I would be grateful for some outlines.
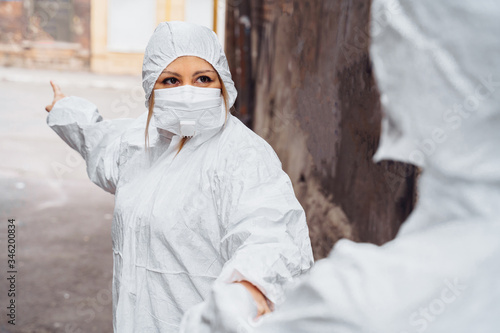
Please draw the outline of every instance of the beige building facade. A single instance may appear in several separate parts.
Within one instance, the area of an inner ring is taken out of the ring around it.
[[[225,9],[225,0],[8,0],[0,0],[0,66],[80,71],[90,71],[105,74],[123,74],[140,75],[143,56],[147,42],[159,22],[175,20],[193,22],[207,26],[217,32],[222,44],[224,39]]]
[[[110,0],[106,1],[98,0],[91,0],[91,49],[90,70],[97,73],[116,74],[128,74],[137,75],[141,73],[144,50],[148,40],[155,28],[160,22],[176,20],[196,22],[208,26],[221,36],[221,42],[223,42],[223,29],[225,1],[211,0]]]

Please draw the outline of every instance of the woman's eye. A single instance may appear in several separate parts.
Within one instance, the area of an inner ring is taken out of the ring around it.
[[[208,83],[212,82],[212,79],[210,77],[206,76],[200,76],[198,79],[199,82],[204,83]]]
[[[176,82],[180,82],[177,79],[172,77],[173,78],[167,78],[162,81],[163,84],[173,84],[171,85],[178,83]]]

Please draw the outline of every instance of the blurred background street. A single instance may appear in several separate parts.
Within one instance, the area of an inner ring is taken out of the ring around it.
[[[110,76],[40,70],[6,70],[0,68],[0,157],[0,204],[2,219],[0,234],[3,254],[7,228],[7,218],[16,218],[16,259],[18,270],[16,285],[17,318],[15,327],[7,324],[3,313],[0,332],[111,332],[111,289],[112,265],[110,229],[114,197],[103,191],[88,180],[83,159],[76,153],[62,143],[60,138],[46,125],[47,113],[43,107],[51,102],[52,92],[49,83],[50,77],[60,84],[66,95],[76,95],[87,98],[96,104],[105,118],[109,119],[124,115],[113,111],[112,102],[121,101],[122,96],[140,87],[140,78],[131,76]],[[142,103],[136,102],[136,109],[131,107],[129,116],[134,117],[144,111]],[[0,299],[7,300],[7,284],[0,282]],[[7,269],[7,257],[3,255],[0,265],[3,277]]]

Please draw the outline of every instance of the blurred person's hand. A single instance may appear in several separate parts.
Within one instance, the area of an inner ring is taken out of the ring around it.
[[[47,112],[50,112],[55,104],[56,102],[65,97],[66,97],[62,92],[59,86],[52,81],[50,81],[50,83],[53,89],[54,93],[54,98],[52,104],[46,106],[45,108]]]

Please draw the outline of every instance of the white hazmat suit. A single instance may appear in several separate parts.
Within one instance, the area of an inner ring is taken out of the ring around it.
[[[150,126],[150,153],[145,152],[144,134],[148,112],[135,119],[103,120],[94,104],[80,97],[65,97],[56,103],[47,118],[48,125],[85,159],[90,180],[115,196],[115,208],[112,225],[113,268],[113,323],[115,332],[177,332],[184,312],[207,297],[215,281],[222,283],[246,280],[258,287],[271,302],[279,302],[286,284],[311,267],[313,259],[304,210],[296,199],[291,182],[272,147],[230,113],[225,125],[196,135],[187,141],[181,151],[176,155],[181,136]],[[223,51],[214,32],[205,27],[181,22],[162,22],[156,29],[146,49],[143,67],[143,86],[148,100],[160,72],[177,57],[190,55],[204,59],[216,69],[228,91],[230,106],[234,103],[236,92]],[[245,300],[254,301],[247,292]]]
[[[396,238],[382,246],[339,240],[327,258],[319,261],[288,296],[286,302],[255,328],[248,324],[239,332],[280,333],[306,332],[323,333],[394,333],[427,332],[445,333],[498,332],[500,327],[500,45],[498,38],[500,31],[500,4],[495,1],[422,0],[418,1],[373,0],[372,9],[372,37],[371,54],[385,114],[381,142],[374,160],[392,159],[420,165],[424,170],[419,180],[419,196],[416,208],[403,225]]]

